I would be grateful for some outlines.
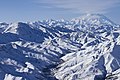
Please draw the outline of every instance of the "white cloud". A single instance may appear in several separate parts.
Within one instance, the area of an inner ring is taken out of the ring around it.
[[[73,12],[78,13],[104,13],[108,12],[109,9],[113,7],[119,6],[120,0],[38,0],[40,4],[41,3],[42,5],[42,3],[46,4],[47,7],[51,7],[51,5],[54,9],[54,7],[57,8],[67,9]],[[45,8],[45,5],[44,6]]]

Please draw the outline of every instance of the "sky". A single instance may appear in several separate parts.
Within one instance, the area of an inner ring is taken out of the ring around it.
[[[74,18],[79,17],[84,14],[89,13],[96,14],[102,14],[109,18],[110,19],[114,22],[120,24],[120,0],[0,0],[0,22],[9,22],[7,23],[22,21],[28,22],[26,21],[34,21],[50,19],[58,19],[56,20],[63,19],[70,20]]]

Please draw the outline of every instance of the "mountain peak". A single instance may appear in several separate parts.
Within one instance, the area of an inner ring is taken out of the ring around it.
[[[84,20],[87,19],[91,20],[92,18],[92,20],[97,19],[101,20],[102,19],[111,21],[108,19],[108,18],[101,14],[86,14],[80,17],[80,18]]]
[[[115,25],[115,23],[113,22],[105,16],[101,14],[86,14],[84,15],[83,15],[77,18],[76,18],[72,20],[76,22],[80,22],[80,24],[81,24],[85,23],[86,25],[86,23],[90,25],[99,25],[103,24],[107,25],[105,24],[110,25]]]

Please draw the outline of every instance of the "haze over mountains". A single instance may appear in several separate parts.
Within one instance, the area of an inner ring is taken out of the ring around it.
[[[33,22],[20,22],[8,24],[6,23],[0,23],[0,80],[119,80],[120,78],[120,25],[116,24],[107,18],[103,15],[99,14],[88,14],[82,16],[78,18],[72,19],[71,21],[61,20],[48,20]]]

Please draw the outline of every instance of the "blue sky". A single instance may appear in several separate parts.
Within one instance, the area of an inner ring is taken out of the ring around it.
[[[0,0],[0,22],[8,22],[27,21],[33,21],[49,19],[65,19],[70,20],[70,19],[78,17],[82,15],[82,14],[89,13],[98,13],[103,14],[109,18],[116,23],[119,23],[120,25],[120,0]]]

